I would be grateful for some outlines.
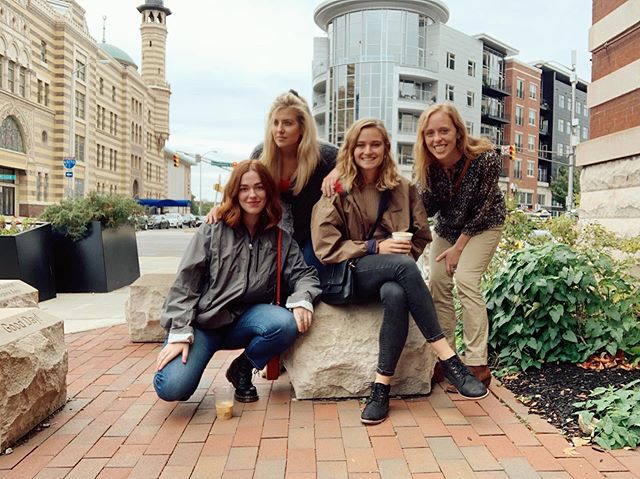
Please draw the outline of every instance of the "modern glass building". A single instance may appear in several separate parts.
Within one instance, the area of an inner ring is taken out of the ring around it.
[[[412,150],[420,114],[430,103],[447,101],[454,103],[464,117],[468,131],[479,136],[481,125],[481,103],[483,96],[483,41],[445,26],[450,14],[446,4],[439,0],[394,0],[380,1],[350,0],[328,0],[319,5],[314,12],[314,20],[328,35],[314,40],[313,83],[313,112],[321,138],[338,145],[342,143],[347,128],[357,119],[367,117],[379,118],[384,122],[392,137],[392,147],[402,172],[409,177],[413,163]]]

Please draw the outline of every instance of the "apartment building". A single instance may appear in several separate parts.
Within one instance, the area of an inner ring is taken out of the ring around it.
[[[71,196],[81,196],[90,191],[154,198],[166,197],[168,164],[162,151],[169,135],[169,104],[170,88],[165,78],[165,49],[168,17],[172,12],[159,0],[148,0],[137,8],[141,19],[142,71],[127,53],[107,42],[98,43],[89,34],[83,7],[74,0],[0,0],[0,214],[36,216],[49,204]],[[75,158],[76,164],[72,170],[64,168],[64,158]]]
[[[640,10],[636,0],[592,0],[593,24],[589,32],[589,49],[592,54],[592,83],[588,86],[587,103],[590,110],[591,129],[589,139],[580,143],[577,148],[577,164],[582,167],[581,188],[580,219],[587,222],[596,221],[610,229],[626,236],[640,236],[640,47]]]

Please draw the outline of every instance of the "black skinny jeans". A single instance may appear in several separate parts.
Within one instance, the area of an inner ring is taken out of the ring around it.
[[[393,376],[396,366],[405,344],[408,332],[408,317],[409,311],[427,342],[434,342],[445,337],[439,324],[431,295],[413,258],[407,255],[391,254],[376,254],[363,257],[358,260],[355,271],[356,300],[361,301],[374,300],[382,302],[384,311],[379,337],[379,355],[377,371],[380,375]]]

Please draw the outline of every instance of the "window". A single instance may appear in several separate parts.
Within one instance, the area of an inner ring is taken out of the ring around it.
[[[37,172],[36,185],[37,197],[37,201],[42,201],[42,174],[41,172]]]
[[[46,145],[48,142],[48,136],[47,132],[43,130],[41,134],[41,139],[42,143]]]
[[[9,61],[8,64],[8,76],[7,80],[8,90],[13,93],[15,93],[15,64],[13,61]]]
[[[534,151],[535,149],[536,136],[534,135],[528,135],[528,142],[527,146],[529,151]]]
[[[82,163],[85,159],[85,139],[84,137],[79,135],[75,135],[75,156],[77,161]]]
[[[514,136],[514,142],[516,147],[516,151],[521,152],[523,147],[523,137],[522,133],[516,132]]]
[[[86,64],[79,60],[76,60],[75,64],[76,74],[77,79],[84,81],[86,78]]]
[[[112,101],[116,102],[116,87],[114,86],[112,86]]]
[[[586,118],[589,114],[589,110],[588,112],[587,104],[585,102],[583,105],[583,114]]]
[[[538,200],[538,204],[542,206],[546,205],[546,195],[544,194],[540,194],[540,192],[537,196]]]
[[[101,148],[100,144],[97,144],[96,147],[96,165],[99,169],[100,165],[100,156]]]
[[[37,101],[38,103],[42,103],[43,97],[43,84],[42,80],[37,79]]]
[[[514,177],[517,179],[521,179],[522,175],[522,162],[519,158],[515,160],[514,169]]]
[[[562,119],[558,119],[558,131],[560,132],[564,132],[564,120]]]
[[[18,85],[19,93],[20,96],[25,97],[26,95],[26,69],[22,67],[19,67],[19,81]]]
[[[23,137],[15,117],[9,116],[4,119],[0,125],[0,148],[18,152],[25,153]]]
[[[466,121],[466,129],[468,134],[473,135],[474,133],[474,126],[473,122],[469,121]]]
[[[529,98],[532,99],[537,99],[537,85],[533,83],[529,83]]]
[[[517,98],[522,99],[524,99],[524,80],[518,78],[516,82],[516,94]]]
[[[562,143],[558,143],[557,146],[557,155],[559,156],[563,156],[564,154],[564,146]]]
[[[83,119],[85,118],[85,96],[84,94],[80,92],[76,92],[75,105],[75,113],[76,117]]]
[[[453,102],[454,100],[454,86],[452,85],[447,84],[446,87],[446,99]]]
[[[117,171],[117,154],[118,154],[117,150],[114,150],[113,157],[113,171]]]
[[[534,126],[536,125],[536,111],[533,109],[529,109],[529,125]]]
[[[113,134],[116,135],[117,135],[118,123],[118,115],[116,114],[114,114],[113,130]]]
[[[565,96],[561,94],[558,97],[558,104],[559,108],[564,108],[565,106]]]
[[[112,170],[113,168],[113,152],[114,150],[110,148],[109,151],[109,170]]]
[[[534,161],[532,160],[527,160],[527,176],[530,177],[534,177]]]
[[[474,77],[475,77],[476,73],[476,64],[474,61],[470,60],[468,62],[468,70],[467,72],[469,76]]]
[[[582,105],[580,101],[576,101],[576,115],[577,115],[581,114],[582,110]]]
[[[474,108],[475,98],[475,93],[472,91],[467,91],[467,106]]]
[[[455,54],[450,52],[447,52],[447,68],[452,69],[450,70],[455,70]]]
[[[103,94],[104,90],[104,80],[101,76],[99,79],[99,93],[102,94]]]
[[[109,131],[112,135],[113,133],[113,129],[114,117],[114,113],[112,112],[110,112],[110,122]]]
[[[45,41],[41,41],[40,48],[40,58],[42,62],[47,63],[47,44]]]
[[[49,97],[50,87],[48,83],[45,83],[44,86],[44,105],[47,106],[49,105]]]
[[[582,129],[582,139],[586,140],[587,138],[588,140],[588,128],[583,126]]]
[[[523,125],[523,107],[517,105],[515,109],[515,123],[518,127]]]
[[[572,100],[571,98],[567,98],[567,108],[570,112],[572,109]]]

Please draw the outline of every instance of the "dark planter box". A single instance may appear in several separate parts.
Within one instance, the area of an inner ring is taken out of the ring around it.
[[[14,235],[8,236],[0,236],[0,279],[18,279],[37,289],[39,293],[39,301],[44,301],[56,297],[56,289],[51,225],[47,223]]]
[[[140,276],[137,246],[134,226],[126,225],[115,228],[104,228],[99,221],[93,221],[90,227],[88,236],[78,241],[74,241],[67,237],[53,230],[57,293],[108,292],[130,284]]]

